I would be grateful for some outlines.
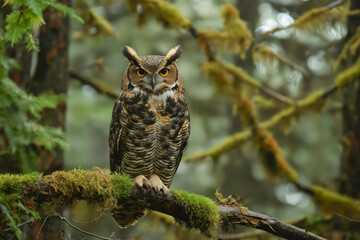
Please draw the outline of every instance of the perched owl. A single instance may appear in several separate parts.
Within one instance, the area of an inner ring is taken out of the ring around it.
[[[141,191],[148,192],[153,191],[158,194],[168,194],[170,185],[181,160],[183,153],[187,146],[190,131],[189,114],[184,94],[184,84],[182,76],[175,62],[179,59],[182,51],[180,46],[173,48],[164,56],[151,55],[139,57],[133,48],[125,46],[123,52],[129,63],[122,80],[121,92],[114,106],[110,128],[109,144],[110,148],[110,167],[111,171],[130,175],[136,185]],[[145,214],[146,205],[128,202],[124,204],[118,203],[118,207],[113,213],[115,220],[122,228],[132,224]]]

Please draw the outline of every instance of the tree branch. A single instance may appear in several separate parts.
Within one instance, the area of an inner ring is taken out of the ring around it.
[[[289,239],[307,239],[324,240],[322,238],[304,230],[271,217],[251,211],[239,206],[229,206],[217,205],[208,198],[198,195],[188,193],[183,191],[173,190],[171,194],[165,195],[160,195],[153,192],[144,193],[134,186],[131,180],[127,176],[116,174],[112,174],[108,171],[97,168],[90,171],[81,170],[63,171],[55,172],[50,175],[44,176],[40,174],[12,175],[0,175],[0,192],[10,197],[4,197],[4,206],[10,206],[10,210],[22,216],[29,213],[23,210],[32,208],[44,215],[51,215],[55,209],[65,205],[70,205],[77,200],[85,200],[93,205],[99,206],[102,211],[115,209],[119,200],[123,205],[127,200],[144,202],[149,204],[149,209],[155,210],[172,216],[180,223],[191,229],[198,229],[208,235],[215,233],[217,227],[225,227],[231,224],[238,224],[263,230],[277,236]],[[6,222],[4,211],[0,216]]]
[[[69,75],[70,77],[79,81],[84,84],[92,86],[93,88],[99,92],[108,96],[113,99],[117,99],[117,98],[119,94],[115,91],[109,86],[99,81],[82,75],[73,70],[69,70]]]

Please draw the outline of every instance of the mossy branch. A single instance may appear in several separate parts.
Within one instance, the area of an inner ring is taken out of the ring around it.
[[[292,120],[297,117],[303,112],[312,111],[318,111],[324,106],[326,99],[338,90],[350,85],[352,83],[360,77],[360,58],[354,65],[339,73],[335,78],[335,84],[323,90],[316,91],[304,99],[297,101],[297,103],[279,112],[269,119],[257,125],[261,128],[268,130],[280,124],[288,127]],[[185,157],[184,162],[192,161],[197,161],[202,160],[208,157],[216,159],[222,154],[231,150],[250,138],[252,134],[251,130],[244,130],[246,131],[239,132],[223,140],[223,142],[203,152],[193,155]]]
[[[99,92],[108,96],[113,99],[117,99],[117,98],[119,94],[115,91],[109,86],[97,80],[89,78],[80,74],[75,71],[71,70],[69,70],[69,75],[70,77],[79,81],[84,84],[92,86],[93,88]]]
[[[300,30],[308,30],[312,28],[316,28],[320,34],[325,31],[326,26],[337,21],[345,21],[346,17],[349,10],[345,7],[340,6],[346,1],[344,0],[338,0],[324,7],[316,8],[310,10],[306,12],[295,20],[294,23],[284,27],[277,27],[264,33],[259,36],[257,40],[260,40],[265,37],[280,31],[292,28],[296,28]]]
[[[19,224],[21,216],[30,214],[23,209],[39,212],[42,216],[54,213],[55,209],[66,205],[71,206],[78,200],[84,200],[93,206],[95,205],[99,211],[114,210],[117,205],[117,201],[123,201],[127,199],[137,200],[149,203],[149,208],[172,216],[181,224],[190,229],[197,229],[209,236],[215,236],[218,227],[230,224],[238,224],[266,231],[274,235],[290,239],[324,239],[307,231],[262,214],[251,211],[237,205],[218,205],[208,198],[178,190],[172,190],[170,195],[160,196],[152,192],[145,194],[135,187],[129,177],[118,174],[110,174],[110,171],[96,168],[88,171],[79,169],[68,171],[58,171],[46,176],[36,173],[23,175],[19,174],[0,174],[0,205],[8,207],[19,216],[15,219]],[[1,223],[9,221],[1,207]],[[13,205],[17,201],[22,205]]]

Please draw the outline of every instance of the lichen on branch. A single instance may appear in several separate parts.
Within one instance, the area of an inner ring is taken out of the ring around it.
[[[124,1],[129,5],[131,11],[137,13],[138,17],[138,25],[141,26],[146,23],[148,15],[152,15],[160,22],[167,26],[177,29],[184,29],[188,30],[191,26],[191,22],[178,10],[176,6],[169,2],[161,0],[141,0],[143,1],[135,0],[128,0]]]

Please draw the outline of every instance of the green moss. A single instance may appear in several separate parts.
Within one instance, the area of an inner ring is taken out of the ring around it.
[[[360,57],[355,64],[349,68],[341,72],[336,76],[335,83],[338,88],[342,88],[357,79],[360,75]]]
[[[138,13],[138,25],[140,26],[146,23],[147,19],[147,15],[154,15],[157,20],[167,26],[178,29],[190,29],[191,23],[178,9],[175,5],[169,2],[161,0],[142,1],[140,0],[124,0],[129,6],[131,11]],[[140,4],[143,8],[143,11],[140,13],[136,11],[136,6]]]
[[[131,195],[134,184],[133,182],[128,175],[116,174],[110,176],[113,182],[113,190],[115,195],[117,199],[123,199],[128,197]]]
[[[18,175],[10,174],[4,174],[0,175],[0,192],[11,193],[18,193],[22,195],[24,194],[24,189],[28,186],[35,184],[36,180],[39,178],[40,174],[35,172],[34,173],[28,174],[16,174]]]
[[[112,179],[110,176],[110,171],[105,171],[99,168],[94,168],[93,170],[89,171],[78,169],[71,170],[66,172],[62,171],[58,171],[44,177],[45,182],[51,186],[56,193],[59,193],[60,196],[52,199],[49,198],[47,202],[41,204],[41,211],[47,213],[52,212],[56,206],[67,205],[73,203],[69,200],[85,200],[94,204],[99,204],[99,208],[103,210],[109,210],[115,207],[117,200],[112,191]]]
[[[251,44],[253,40],[252,34],[247,27],[245,22],[241,19],[238,11],[235,7],[230,4],[224,4],[222,8],[221,12],[224,28],[229,37],[230,42],[228,48],[231,52],[236,53],[240,53],[240,57],[245,60],[246,52]]]
[[[331,214],[335,212],[343,215],[347,217],[357,219],[360,215],[360,201],[340,194],[323,188],[319,186],[312,186],[311,189],[314,194],[314,199],[318,207],[324,211]]]
[[[219,224],[220,215],[218,213],[218,206],[210,199],[206,197],[198,195],[188,193],[184,191],[178,190],[173,190],[171,191],[174,196],[176,200],[177,204],[184,208],[185,211],[189,218],[187,222],[176,220],[183,224],[188,228],[193,229],[193,228],[198,229],[203,233],[210,236],[216,236],[216,230]]]
[[[39,178],[40,174],[36,173],[29,174],[18,175],[10,174],[4,174],[0,175],[0,214],[2,218],[1,221],[9,226],[15,233],[18,239],[22,239],[21,231],[17,226],[21,221],[21,217],[23,214],[27,214],[31,216],[35,219],[37,219],[40,217],[36,211],[34,211],[33,200],[25,198],[25,194],[35,185],[37,179]],[[4,217],[5,215],[6,219]]]

